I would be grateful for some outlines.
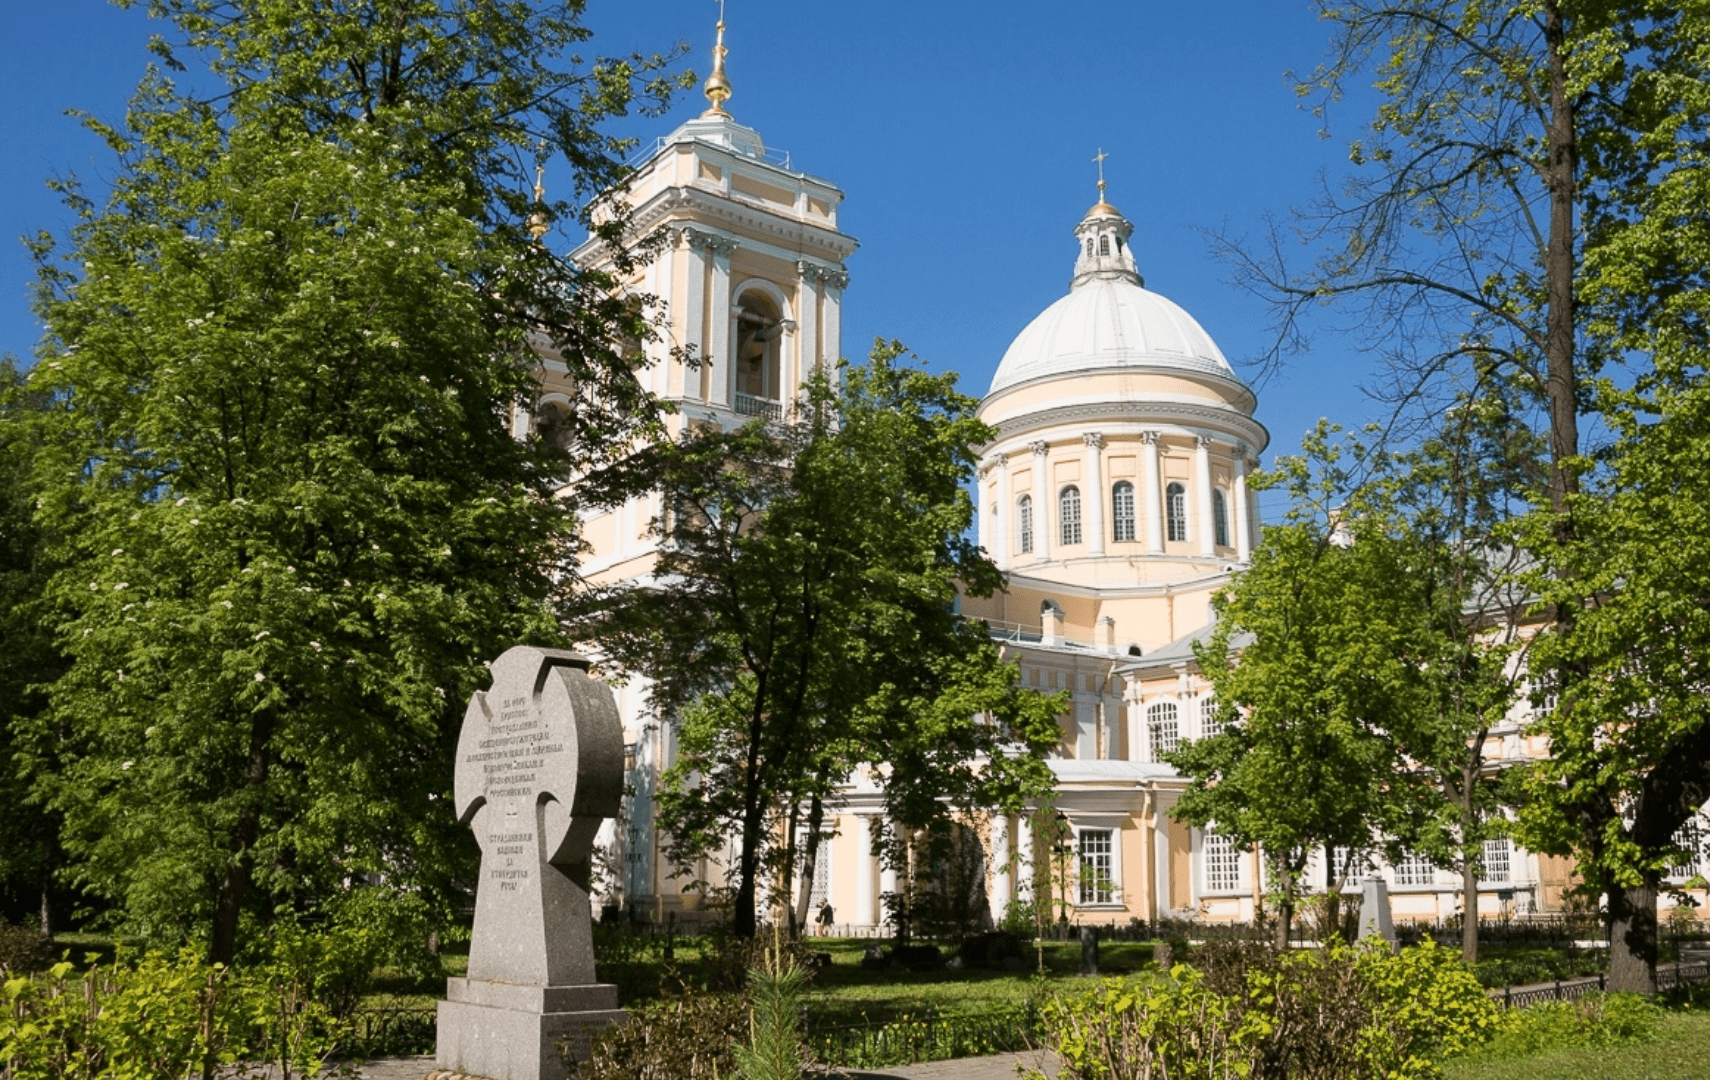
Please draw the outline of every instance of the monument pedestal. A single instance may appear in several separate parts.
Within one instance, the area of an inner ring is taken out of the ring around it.
[[[619,1022],[627,1015],[617,1007],[617,987],[607,984],[541,987],[461,978],[448,979],[447,999],[438,1004],[436,1065],[442,1070],[490,1080],[565,1080],[567,1071],[560,1048],[568,1040],[579,1060],[588,1057],[588,1030]]]

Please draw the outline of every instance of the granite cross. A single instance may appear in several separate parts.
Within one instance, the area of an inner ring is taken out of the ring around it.
[[[619,813],[622,787],[623,733],[611,689],[588,674],[588,660],[569,652],[518,645],[492,663],[492,690],[471,696],[457,748],[454,794],[457,819],[474,830],[482,855],[467,979],[544,987],[594,984],[589,897],[590,859],[595,835],[603,820]]]

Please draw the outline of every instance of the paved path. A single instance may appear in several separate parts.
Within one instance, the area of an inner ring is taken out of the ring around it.
[[[1042,1067],[1048,1077],[1057,1077],[1057,1068],[1050,1056],[1036,1051],[938,1062],[873,1071],[847,1071],[841,1074],[849,1080],[1017,1080],[1020,1069]],[[366,1064],[359,1069],[362,1080],[421,1080],[434,1070],[433,1057],[416,1057],[380,1059]]]

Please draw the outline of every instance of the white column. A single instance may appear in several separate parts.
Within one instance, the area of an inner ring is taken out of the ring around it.
[[[1195,477],[1196,519],[1198,531],[1197,546],[1200,555],[1209,557],[1215,554],[1212,503],[1212,481],[1209,454],[1212,438],[1203,435],[1196,438],[1194,463]]]
[[[991,835],[991,885],[989,899],[992,917],[995,923],[1001,923],[1005,916],[1011,898],[1009,830],[1007,816],[1001,813],[993,816],[990,823]]]
[[[1235,448],[1231,499],[1235,516],[1235,538],[1238,558],[1244,562],[1250,560],[1251,540],[1248,505],[1246,446],[1238,443]]]
[[[825,280],[822,330],[823,354],[835,376],[837,362],[841,357],[841,334],[840,309],[842,293],[848,282],[848,273],[841,269],[827,271]]]
[[[721,237],[712,237],[708,242],[712,255],[712,279],[711,283],[709,349],[713,359],[710,371],[709,402],[714,405],[729,407],[732,401],[733,364],[731,336],[732,314],[730,255],[737,245],[735,241]]]
[[[856,816],[856,904],[853,922],[860,926],[876,926],[874,879],[874,865],[871,847],[871,815],[861,814]]]
[[[1017,816],[1016,843],[1017,847],[1015,899],[1020,900],[1033,900],[1034,866],[1033,855],[1034,851],[1031,819],[1024,813]]]
[[[1158,432],[1146,431],[1141,437],[1144,450],[1145,490],[1143,498],[1146,543],[1148,553],[1161,554],[1163,550],[1162,512],[1164,499],[1162,483]]]
[[[680,393],[687,397],[699,398],[703,375],[709,365],[724,361],[721,357],[714,357],[706,332],[705,300],[706,284],[705,235],[693,229],[684,229],[681,233],[686,270],[683,312],[683,343],[692,346],[700,366],[682,371],[682,386],[674,388],[667,385],[667,393]]]
[[[1007,571],[1013,564],[1016,545],[1014,498],[1008,454],[998,454],[994,460],[999,473],[998,511],[994,525],[996,544],[991,552],[1000,570]]]
[[[819,346],[819,299],[824,270],[803,260],[797,263],[799,279],[797,322],[795,371],[787,383],[792,389],[786,400],[799,396],[801,386],[807,381],[820,357]]]
[[[1049,559],[1052,538],[1051,525],[1056,515],[1048,512],[1050,487],[1047,475],[1049,445],[1044,441],[1036,441],[1029,444],[1033,454],[1033,499],[1034,505],[1033,522],[1036,562]]]
[[[1138,691],[1138,682],[1125,687],[1123,701],[1126,710],[1127,722],[1128,750],[1127,759],[1131,761],[1145,761],[1147,754],[1143,712]]]
[[[1105,550],[1105,529],[1103,512],[1107,495],[1102,470],[1102,450],[1105,442],[1099,432],[1089,432],[1082,437],[1088,449],[1088,474],[1087,491],[1083,492],[1082,503],[1089,554],[1093,556],[1103,555]]]
[[[1155,841],[1154,848],[1155,864],[1154,871],[1156,910],[1161,914],[1170,911],[1170,872],[1171,862],[1169,846],[1168,812],[1158,800],[1154,817]]]
[[[992,468],[990,462],[979,466],[976,472],[976,488],[974,504],[975,509],[977,544],[990,556],[995,556],[992,544],[992,526],[994,502],[988,493],[988,485],[987,480]]]

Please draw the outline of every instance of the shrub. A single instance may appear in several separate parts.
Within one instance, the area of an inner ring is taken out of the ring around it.
[[[311,1075],[323,1068],[345,1030],[321,1005],[299,999],[265,974],[241,976],[226,968],[207,966],[190,951],[173,958],[153,953],[133,963],[122,956],[110,966],[95,966],[78,976],[69,962],[55,965],[43,977],[9,977],[0,991],[0,1072],[13,1080],[46,1080],[65,1077],[123,1076],[128,1080],[172,1080],[201,1073],[206,1066],[265,1061],[277,1066],[276,1076]]]
[[[1074,1080],[1149,1080],[1154,1077],[1245,1077],[1251,1080],[1425,1079],[1440,1076],[1439,1059],[1477,1047],[1501,1030],[1501,1014],[1454,955],[1430,943],[1394,956],[1388,949],[1334,945],[1323,949],[1282,952],[1252,943],[1228,942],[1206,947],[1207,975],[1177,965],[1168,976],[1104,982],[1092,995],[1057,999],[1046,1006],[1045,1025],[1048,1041],[1064,1058],[1064,1076]]]
[[[23,974],[45,970],[55,959],[52,941],[37,930],[23,926],[13,927],[0,920],[0,972]]]
[[[1663,1010],[1641,996],[1626,993],[1590,994],[1571,1001],[1552,1001],[1510,1011],[1503,1019],[1503,1031],[1480,1056],[1493,1059],[1528,1057],[1548,1050],[1578,1048],[1606,1048],[1651,1040],[1655,1035]]]
[[[591,1057],[581,1063],[567,1057],[570,1080],[719,1080],[736,1072],[735,1046],[749,1035],[749,1011],[742,995],[689,992],[632,1009],[626,1022],[592,1033],[590,1040]]]
[[[1126,980],[1105,978],[1090,993],[1048,1000],[1041,1019],[1048,1043],[1057,1051],[1065,1080],[1193,1080],[1245,1075],[1253,1064],[1255,1047],[1266,1031],[1258,1016],[1245,1020],[1238,1000],[1210,991],[1199,972],[1179,964],[1167,975]],[[1029,1080],[1040,1080],[1042,1073],[1028,1073]]]

